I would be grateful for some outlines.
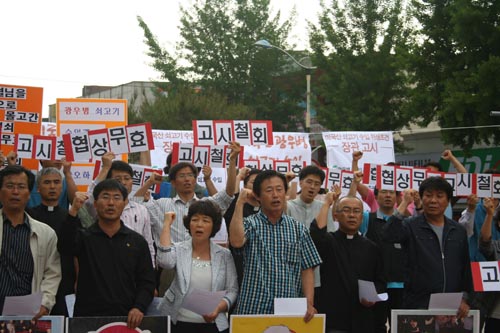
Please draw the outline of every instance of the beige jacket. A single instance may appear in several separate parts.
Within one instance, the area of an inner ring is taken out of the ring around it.
[[[57,248],[57,237],[55,231],[47,225],[32,218],[28,215],[31,230],[30,239],[30,246],[34,263],[34,268],[32,282],[32,293],[42,292],[42,301],[41,305],[45,306],[50,311],[55,303],[55,298],[61,278],[61,272],[60,257]],[[3,218],[2,209],[0,209],[0,255],[1,253],[3,234]]]

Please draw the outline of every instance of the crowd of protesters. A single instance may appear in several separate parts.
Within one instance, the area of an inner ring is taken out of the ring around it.
[[[0,156],[6,165],[0,172],[0,310],[6,297],[42,293],[42,301],[33,322],[46,315],[69,315],[65,301],[65,295],[76,294],[73,316],[126,316],[129,329],[139,326],[155,295],[163,298],[156,310],[171,317],[173,333],[199,332],[229,332],[229,315],[234,314],[247,315],[274,314],[274,298],[306,298],[304,318],[307,323],[318,313],[326,314],[326,333],[388,333],[392,309],[428,309],[430,294],[460,292],[463,296],[453,321],[460,323],[471,309],[479,309],[486,333],[500,332],[500,296],[498,292],[474,293],[470,261],[500,260],[500,211],[498,198],[479,199],[473,195],[467,197],[467,208],[456,222],[448,212],[456,201],[451,185],[442,177],[428,177],[418,188],[401,192],[367,187],[362,181],[363,177],[357,166],[362,157],[360,151],[353,154],[354,177],[349,194],[343,197],[338,186],[331,187],[319,200],[325,177],[324,170],[314,165],[304,167],[298,175],[299,194],[289,186],[295,175],[236,167],[241,145],[231,142],[226,187],[218,191],[210,180],[211,169],[207,165],[201,170],[190,163],[180,163],[166,167],[168,179],[154,173],[136,192],[132,191],[133,171],[128,163],[117,160],[111,151],[103,155],[100,173],[85,192],[79,192],[71,175],[71,163],[64,161],[43,161],[37,175],[16,163],[16,153]],[[201,315],[183,307],[185,298],[195,290],[224,292],[222,299],[210,312]],[[389,300],[376,302],[359,297],[359,280],[372,281],[378,293],[388,292]],[[425,332],[425,327],[435,327],[409,319],[405,329],[409,332]],[[467,172],[448,149],[442,155],[460,172]],[[215,242],[214,237],[224,227],[230,242]],[[149,190],[154,184],[162,187],[160,194],[152,196]],[[200,171],[206,183],[206,189],[196,183]],[[426,166],[431,169],[440,168],[439,163]],[[500,174],[497,169],[486,173]]]

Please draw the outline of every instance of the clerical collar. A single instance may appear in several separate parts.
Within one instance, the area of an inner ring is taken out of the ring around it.
[[[346,239],[353,239],[354,237],[354,235],[352,235],[346,234]]]
[[[50,206],[43,204],[41,205],[44,206],[48,212],[52,212],[59,206],[55,205],[57,206]]]

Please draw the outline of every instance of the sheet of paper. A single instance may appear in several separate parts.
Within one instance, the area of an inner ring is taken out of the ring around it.
[[[162,314],[159,308],[159,306],[161,303],[163,299],[163,297],[154,297],[153,300],[149,306],[147,310],[145,315],[150,316],[161,316]]]
[[[73,317],[75,301],[76,301],[76,295],[74,294],[69,294],[65,296],[65,298],[66,306],[68,314],[68,317],[72,318]]]
[[[429,305],[429,310],[457,310],[460,306],[463,295],[462,291],[457,293],[437,293],[431,294]]]
[[[2,315],[6,316],[9,315],[34,315],[38,313],[40,309],[42,298],[42,293],[33,293],[33,294],[22,296],[9,296],[5,297],[5,300]]]
[[[301,316],[305,314],[307,310],[307,298],[274,298],[274,315],[299,315]]]
[[[372,281],[358,280],[359,296],[359,300],[364,299],[370,302],[374,302],[385,301],[388,299],[388,295],[389,294],[385,293],[378,294],[375,287],[374,283]]]
[[[186,295],[183,302],[182,307],[186,309],[194,312],[201,315],[209,314],[213,312],[227,291],[219,291],[213,292],[205,291],[197,289],[193,289],[191,292]]]

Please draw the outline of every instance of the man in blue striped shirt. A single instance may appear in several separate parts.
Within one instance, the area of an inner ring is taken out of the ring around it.
[[[231,244],[234,248],[241,249],[244,255],[244,275],[235,314],[274,314],[273,304],[275,298],[286,298],[305,297],[307,301],[307,310],[304,317],[306,322],[312,319],[317,312],[313,305],[314,291],[314,277],[313,268],[322,262],[307,229],[303,224],[284,214],[286,195],[288,185],[284,175],[272,170],[259,173],[254,181],[253,190],[243,189],[240,193],[230,226],[229,235]],[[255,200],[259,201],[261,208],[261,212],[243,219],[243,207],[245,203],[251,203],[255,206]]]

